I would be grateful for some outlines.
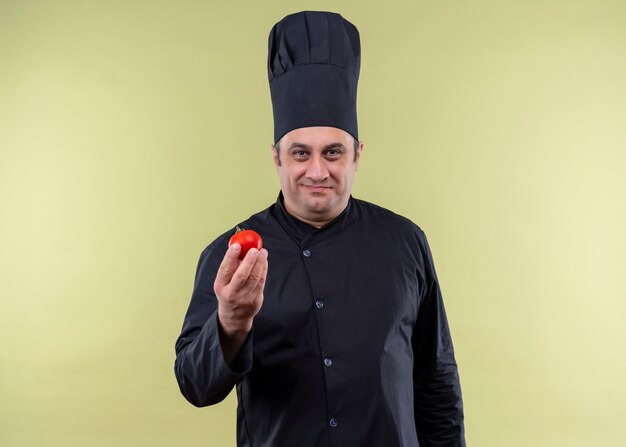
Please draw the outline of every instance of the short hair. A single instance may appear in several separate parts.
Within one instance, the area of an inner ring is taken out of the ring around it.
[[[282,138],[281,138],[274,144],[274,148],[276,152],[278,164],[278,166],[281,166],[280,155],[279,153],[280,149],[280,143]],[[356,161],[359,147],[359,143],[357,139],[353,137],[354,157],[353,161]]]

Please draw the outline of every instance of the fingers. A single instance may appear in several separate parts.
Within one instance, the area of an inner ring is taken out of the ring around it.
[[[263,264],[263,268],[259,276],[259,278],[256,284],[250,293],[254,296],[262,295],[265,284],[268,270],[268,263],[266,262],[264,263]]]
[[[261,277],[262,272],[267,263],[267,250],[263,249],[260,251],[256,249],[250,249],[236,271],[231,280],[231,286],[234,290],[248,292],[254,288]]]
[[[266,279],[268,266],[268,253],[266,249],[250,249],[242,261],[236,260],[240,251],[228,249],[226,254],[217,272],[214,289],[218,302],[218,317],[226,331],[239,330],[247,328],[261,307],[263,299],[263,290]]]
[[[255,287],[262,275],[262,272],[267,270],[267,259],[268,253],[266,249],[250,249],[242,261],[237,260],[241,249],[240,244],[233,244],[227,251],[217,273],[214,284],[215,290],[220,290],[227,286],[231,289],[238,290],[245,289],[249,291]]]
[[[218,270],[214,285],[215,288],[221,288],[229,284],[239,264],[238,256],[241,250],[241,246],[235,242],[227,251]]]
[[[241,289],[245,293],[249,293],[256,289],[258,284],[260,283],[264,284],[267,272],[268,263],[267,260],[267,250],[261,248],[261,250],[254,265]],[[255,293],[251,293],[252,296],[256,296]]]

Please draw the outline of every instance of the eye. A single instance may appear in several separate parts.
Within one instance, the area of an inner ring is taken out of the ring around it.
[[[326,151],[326,156],[329,158],[338,158],[340,157],[342,153],[341,149],[337,148],[332,148]]]
[[[292,156],[297,159],[304,159],[308,157],[308,153],[307,151],[302,149],[297,149],[299,150],[295,150],[292,152]]]

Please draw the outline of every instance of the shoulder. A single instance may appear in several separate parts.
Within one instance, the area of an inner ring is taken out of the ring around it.
[[[417,259],[423,260],[430,257],[430,250],[428,240],[424,231],[419,225],[408,218],[376,204],[359,199],[353,199],[356,209],[358,225],[369,237],[378,239],[384,244],[391,246],[395,244],[409,249]]]
[[[360,199],[353,198],[357,214],[361,219],[374,225],[383,225],[388,230],[412,232],[418,235],[423,235],[424,233],[420,226],[407,217],[396,213],[388,209],[376,204]]]
[[[381,206],[359,199],[354,199],[357,217],[357,232],[367,238],[368,244],[374,247],[377,253],[382,254],[390,251],[405,261],[415,264],[418,272],[425,278],[426,267],[431,256],[426,236],[421,227],[410,219]]]

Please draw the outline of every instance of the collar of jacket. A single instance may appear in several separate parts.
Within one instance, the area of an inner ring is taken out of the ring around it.
[[[300,245],[305,239],[309,240],[312,238],[316,240],[320,240],[334,235],[346,229],[352,222],[356,216],[356,212],[355,199],[350,195],[347,205],[341,213],[330,222],[321,228],[317,228],[307,223],[300,220],[289,214],[284,206],[284,197],[282,191],[280,191],[276,202],[272,210],[272,214],[279,223],[292,238]]]

